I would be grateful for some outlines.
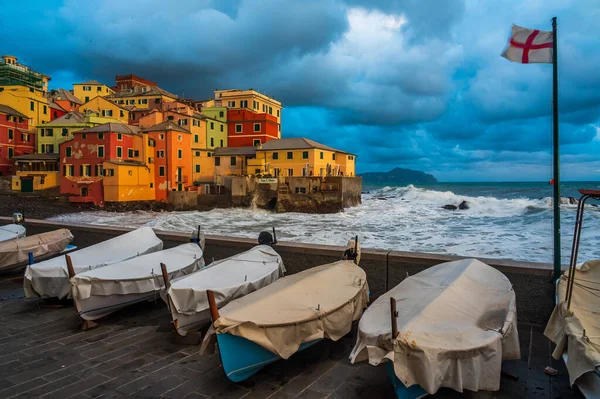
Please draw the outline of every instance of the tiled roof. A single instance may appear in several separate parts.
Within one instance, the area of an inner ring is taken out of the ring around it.
[[[12,159],[19,161],[24,161],[31,160],[29,161],[38,160],[42,161],[53,160],[58,161],[60,157],[59,154],[48,154],[45,153],[41,154],[29,154],[18,156],[13,157]]]
[[[71,111],[64,115],[49,122],[40,125],[44,126],[49,125],[64,125],[84,123],[85,121],[85,116],[83,113],[76,111]]]
[[[8,106],[0,104],[0,113],[2,113],[19,117],[26,119],[28,119],[28,117],[12,108]]]
[[[66,110],[54,102],[50,100],[48,104],[50,108],[62,111],[68,111]]]
[[[126,124],[109,122],[98,126],[88,128],[78,131],[78,133],[90,133],[113,132],[134,135],[139,135],[139,128],[136,126],[128,125]]]
[[[105,161],[106,162],[119,165],[142,166],[145,166],[145,163],[140,161],[132,160],[115,160],[112,159]]]
[[[280,150],[291,149],[289,150],[298,149],[313,149],[313,148],[342,153],[347,153],[347,152],[332,148],[306,138],[289,138],[283,139],[270,140],[261,145],[263,150]]]
[[[81,85],[104,85],[104,84],[96,80],[90,80],[85,82],[79,83],[77,84]]]
[[[256,155],[256,147],[252,146],[243,146],[241,147],[221,147],[215,148],[214,152],[214,156],[227,156],[248,155]]]
[[[170,130],[186,133],[190,133],[190,131],[178,125],[172,121],[168,120],[163,122],[147,128],[142,129],[143,133],[144,132],[165,131]]]
[[[116,92],[106,97],[111,98],[135,97],[144,96],[151,96],[162,95],[170,97],[175,99],[178,98],[177,95],[171,93],[157,86],[135,86],[131,89]],[[144,93],[144,87],[146,90]]]
[[[63,89],[58,89],[57,92],[58,92],[56,96],[54,97],[60,100],[67,100],[74,103],[80,105],[84,103],[67,90]]]

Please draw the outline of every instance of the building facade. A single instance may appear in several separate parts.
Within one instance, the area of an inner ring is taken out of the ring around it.
[[[116,119],[126,124],[129,122],[130,118],[128,109],[113,102],[108,100],[104,97],[97,96],[78,107],[78,111],[84,114],[95,114],[102,117],[106,117]]]
[[[59,186],[60,179],[59,172],[59,154],[29,154],[20,156],[14,158],[16,171],[12,178],[12,190],[15,191],[29,192],[57,187]]]
[[[214,94],[215,98],[215,105],[225,107],[229,109],[244,109],[256,113],[266,113],[275,117],[278,125],[278,138],[280,138],[281,126],[281,112],[283,108],[282,103],[270,97],[251,89],[245,90],[232,89],[230,90],[215,90]]]
[[[77,98],[84,103],[88,102],[92,99],[99,96],[102,97],[107,96],[114,93],[114,90],[108,86],[99,82],[95,80],[91,80],[81,83],[73,84],[73,95]]]
[[[35,133],[29,130],[29,119],[23,114],[5,105],[0,105],[0,176],[12,174],[15,170],[15,162],[14,158],[23,155],[30,154],[35,152]]]
[[[227,110],[228,138],[228,147],[254,146],[258,146],[267,142],[267,141],[279,138],[278,125],[277,121],[275,117],[266,113],[256,113],[243,109]]]

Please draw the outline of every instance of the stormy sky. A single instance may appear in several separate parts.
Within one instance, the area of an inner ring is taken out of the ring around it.
[[[545,181],[551,178],[551,64],[520,65],[500,57],[513,24],[550,31],[551,16],[559,17],[559,59],[562,174],[566,180],[600,180],[600,35],[597,28],[600,17],[600,3],[596,0],[463,1],[425,0],[297,0],[184,0],[26,1],[0,0],[0,52],[18,56],[20,61],[52,77],[51,87],[72,88],[71,83],[93,78],[113,86],[115,74],[133,73],[152,80],[175,94],[202,99],[210,97],[215,88],[254,88],[283,102],[283,137],[306,137],[358,154],[358,172],[383,171],[399,166],[426,171],[445,181]]]

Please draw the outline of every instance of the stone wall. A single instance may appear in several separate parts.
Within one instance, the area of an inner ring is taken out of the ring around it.
[[[195,189],[194,191],[168,191],[168,202],[171,207],[171,209],[179,211],[188,210],[196,210],[198,203],[198,193]]]
[[[555,287],[552,278],[552,266],[547,264],[494,259],[479,259],[504,273],[513,284],[516,294],[519,321],[539,325],[545,325],[553,309]],[[372,301],[402,281],[406,276],[415,274],[433,265],[463,258],[456,256],[381,250],[363,248],[360,266],[367,272]],[[279,242],[275,249],[279,252],[289,273],[296,273],[311,267],[339,260],[343,251],[343,247],[285,242]],[[75,225],[30,219],[26,220],[27,234],[31,235],[64,227],[69,228],[75,237],[74,244],[82,248],[127,232],[130,228]],[[205,259],[208,263],[212,261],[225,258],[249,249],[257,243],[256,239],[235,238],[209,235],[206,239]],[[156,231],[157,235],[164,241],[166,249],[188,241],[191,231],[180,233]],[[1,217],[0,225],[11,223],[11,218]]]

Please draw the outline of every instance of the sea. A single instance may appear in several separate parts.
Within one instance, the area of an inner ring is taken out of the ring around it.
[[[277,240],[317,244],[343,245],[357,234],[363,248],[371,248],[490,258],[498,258],[551,263],[553,258],[552,186],[545,182],[479,183],[440,183],[393,186],[363,186],[362,204],[334,214],[275,213],[271,211],[253,208],[216,209],[211,211],[165,212],[136,211],[123,213],[100,211],[92,211],[56,216],[52,220],[69,222],[134,227],[146,226],[169,231],[190,232],[199,225],[206,234],[257,238],[260,232],[276,227]],[[561,184],[561,235],[562,263],[569,263],[577,205],[571,204],[568,197],[579,198],[578,189],[600,189],[600,182],[567,182]],[[578,261],[600,259],[600,206],[596,207],[590,204],[586,209]],[[458,205],[465,200],[469,209],[461,210],[442,209],[444,205]]]

